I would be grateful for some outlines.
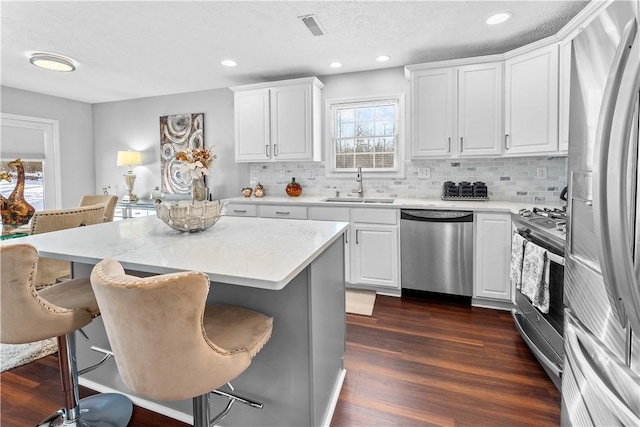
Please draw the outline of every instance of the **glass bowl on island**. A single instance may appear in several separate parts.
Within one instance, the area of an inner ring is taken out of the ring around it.
[[[203,231],[213,226],[219,220],[222,215],[222,207],[220,201],[195,201],[189,200],[169,201],[156,199],[154,206],[158,217],[166,224],[173,229],[183,232],[196,232]]]

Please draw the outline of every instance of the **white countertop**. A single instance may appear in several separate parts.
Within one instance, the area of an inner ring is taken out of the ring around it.
[[[487,212],[505,212],[518,213],[520,209],[526,208],[530,209],[535,205],[531,204],[502,201],[471,201],[465,200],[445,201],[438,199],[395,198],[393,203],[363,203],[356,201],[359,199],[352,197],[344,197],[344,202],[326,202],[327,196],[308,196],[292,197],[266,196],[261,198],[240,196],[225,200],[235,203],[270,204],[289,204],[323,206],[343,206],[354,207],[406,209],[416,208],[425,209],[458,209]],[[560,203],[555,205],[547,203],[548,204],[538,204],[537,207],[561,207]],[[364,198],[378,199],[388,199],[388,197],[371,195]]]
[[[257,218],[222,217],[218,223],[206,231],[194,233],[181,233],[170,228],[155,216],[138,218],[64,230],[2,241],[1,245],[28,243],[36,247],[41,256],[89,264],[94,264],[103,259],[110,258],[119,261],[127,269],[160,274],[186,270],[201,271],[207,274],[211,281],[274,290],[281,289],[347,230],[348,223],[338,222]]]

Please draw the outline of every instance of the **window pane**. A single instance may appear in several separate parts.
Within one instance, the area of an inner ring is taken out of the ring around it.
[[[356,136],[355,131],[355,124],[353,123],[340,123],[338,127],[338,133],[337,137],[351,137]]]
[[[374,134],[374,122],[363,122],[365,123],[360,122],[357,126],[357,136],[373,136]]]
[[[356,110],[352,108],[346,108],[344,109],[338,109],[337,112],[336,119],[338,123],[355,122],[355,112]]]
[[[336,153],[353,153],[355,149],[355,141],[352,139],[344,139],[340,140],[336,140]]]
[[[383,121],[379,122],[376,122],[375,125],[376,126],[375,133],[378,136],[392,136],[394,133],[394,123],[390,121]]]
[[[361,107],[356,109],[356,117],[358,122],[367,121],[373,121],[374,119],[374,107]]]
[[[354,156],[352,155],[337,155],[336,158],[336,168],[341,169],[350,169],[355,167],[354,160]]]
[[[392,168],[395,166],[394,163],[394,155],[392,154],[376,154],[375,157],[376,168]]]
[[[25,172],[24,199],[38,211],[44,210],[44,200],[43,161],[23,161]],[[0,171],[8,172],[11,178],[11,182],[0,180],[0,192],[3,196],[8,198],[15,188],[17,181],[17,174],[14,167],[10,167],[8,163],[4,161],[0,163]]]
[[[380,106],[376,107],[375,111],[376,117],[376,121],[388,121],[392,123],[395,121],[396,111],[396,105],[386,105],[384,106]]]
[[[356,154],[355,158],[356,162],[356,166],[357,164],[363,168],[372,168],[374,167],[373,158],[374,160],[373,154]]]

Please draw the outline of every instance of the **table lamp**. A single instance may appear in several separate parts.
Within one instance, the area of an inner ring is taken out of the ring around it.
[[[126,151],[118,151],[117,162],[117,166],[127,166],[128,168],[127,172],[123,175],[127,188],[128,194],[124,195],[121,202],[128,203],[137,203],[138,197],[133,193],[133,189],[136,176],[132,171],[132,167],[142,164],[142,158],[141,153],[137,151],[128,150]]]

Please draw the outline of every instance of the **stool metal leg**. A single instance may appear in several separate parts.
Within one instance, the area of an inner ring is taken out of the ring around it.
[[[77,426],[106,427],[126,427],[131,417],[133,408],[130,400],[123,395],[115,393],[98,394],[79,400],[79,394],[78,375],[75,342],[75,334],[72,333],[58,337],[58,355],[61,381],[66,406],[39,423],[37,427]]]
[[[210,397],[209,393],[197,396],[192,399],[193,411],[193,423],[194,427],[210,427]]]

